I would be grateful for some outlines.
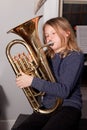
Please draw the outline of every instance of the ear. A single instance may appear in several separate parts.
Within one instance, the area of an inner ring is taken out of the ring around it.
[[[70,31],[67,31],[66,33],[66,37],[68,37],[70,35]]]

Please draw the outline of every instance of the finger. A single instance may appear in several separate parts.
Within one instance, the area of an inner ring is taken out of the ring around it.
[[[16,77],[18,78],[19,77],[23,75],[24,73],[20,70]]]

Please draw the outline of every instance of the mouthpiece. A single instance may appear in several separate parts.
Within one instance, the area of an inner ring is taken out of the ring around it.
[[[49,42],[45,45],[49,46],[53,46],[55,44],[53,42]]]
[[[54,43],[52,42],[48,42],[48,43],[43,45],[39,48],[37,49],[41,50],[42,49],[47,50],[48,47],[53,46]]]

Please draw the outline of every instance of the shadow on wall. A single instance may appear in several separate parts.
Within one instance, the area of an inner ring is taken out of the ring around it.
[[[1,130],[3,122],[7,120],[6,113],[6,108],[9,104],[9,103],[5,94],[2,86],[0,84],[0,130]],[[7,127],[2,130],[7,130],[5,129],[9,126],[4,126]]]

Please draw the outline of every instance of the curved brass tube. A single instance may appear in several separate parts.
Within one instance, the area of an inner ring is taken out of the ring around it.
[[[20,71],[21,69],[24,73],[31,74],[40,78],[42,78],[50,81],[55,82],[55,78],[54,78],[49,66],[46,56],[42,48],[47,47],[53,44],[54,43],[50,43],[47,45],[42,45],[39,38],[38,33],[38,23],[39,19],[43,16],[39,16],[37,17],[32,19],[14,28],[9,31],[8,32],[8,33],[11,32],[16,34],[22,37],[23,39],[24,40],[17,39],[13,40],[9,43],[8,44],[6,48],[6,55],[17,77],[18,76],[20,75]],[[62,102],[62,101],[59,97],[55,103],[55,107],[54,105],[53,108],[47,109],[45,110],[41,109],[41,106],[40,101],[42,97],[45,93],[39,92],[31,87],[26,87],[28,88],[23,88],[23,92],[24,92],[26,96],[34,111],[46,114],[49,113],[53,112]],[[18,58],[20,59],[13,58],[11,55],[11,48],[16,44],[20,44],[24,46],[26,46],[25,47],[27,51],[31,56],[32,60],[32,62],[30,62],[25,54],[21,55],[23,56]]]

